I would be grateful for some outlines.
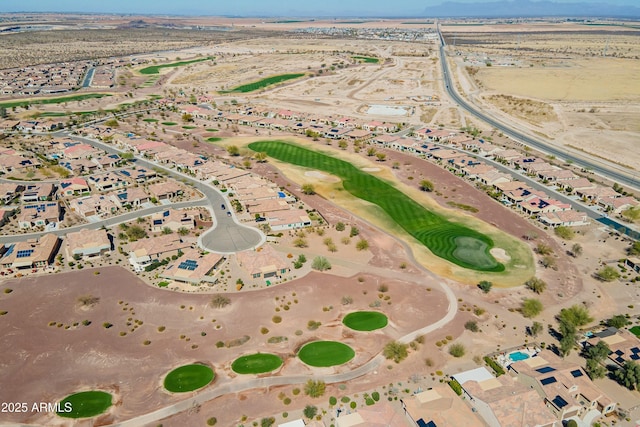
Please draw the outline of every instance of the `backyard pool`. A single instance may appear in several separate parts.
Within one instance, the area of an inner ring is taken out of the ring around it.
[[[519,351],[515,352],[513,352],[509,354],[509,359],[514,362],[528,359],[530,356],[529,354]]]

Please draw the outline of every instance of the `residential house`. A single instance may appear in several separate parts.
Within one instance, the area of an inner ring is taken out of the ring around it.
[[[362,129],[355,129],[346,134],[350,140],[366,140],[370,139],[373,135],[370,131]]]
[[[71,179],[61,180],[59,187],[60,193],[63,197],[70,196],[79,195],[90,192],[90,188],[87,182],[84,178],[76,177]]]
[[[270,199],[268,200],[259,200],[248,202],[246,203],[247,211],[252,214],[258,214],[262,216],[268,213],[276,211],[287,210],[289,209],[289,205],[286,200],[282,199]]]
[[[11,183],[7,182],[8,183],[0,183],[0,201],[5,204],[9,203],[17,197],[18,197],[19,193],[25,189],[24,185],[20,184]]]
[[[516,150],[510,149],[501,150],[494,153],[494,158],[499,161],[503,161],[509,164],[512,164],[523,157],[521,153]]]
[[[182,251],[191,246],[189,243],[183,242],[177,234],[170,234],[168,235],[162,235],[141,239],[137,241],[129,243],[125,248],[129,256],[129,262],[137,272],[143,271],[145,267],[155,261],[179,255]]]
[[[545,212],[539,215],[538,219],[545,225],[552,227],[565,226],[579,226],[586,225],[590,222],[587,213],[570,210],[565,210],[563,211],[557,211]]]
[[[597,345],[601,341],[607,345],[611,352],[607,358],[616,365],[621,366],[627,361],[631,361],[636,363],[640,363],[640,339],[632,333],[624,329],[609,328],[602,333],[597,333],[585,343],[586,347]]]
[[[629,268],[637,273],[640,273],[640,257],[629,257],[625,259],[625,266]]]
[[[461,385],[465,395],[469,400],[472,406],[488,425],[498,427],[560,427],[558,420],[545,405],[543,400],[536,391],[520,381],[516,378],[506,375],[495,378],[488,371],[483,375],[475,372],[487,368],[480,368],[454,375],[454,377]]]
[[[311,220],[304,210],[294,209],[284,210],[269,212],[267,214],[267,219],[272,231],[279,231],[295,229],[307,227],[311,225]]]
[[[103,192],[123,188],[129,186],[131,183],[124,175],[113,172],[104,172],[106,173],[95,174],[88,177],[89,183],[93,187],[97,190]]]
[[[506,174],[499,171],[495,169],[483,173],[477,174],[477,181],[481,182],[482,184],[494,187],[499,184],[511,182],[512,180],[511,175]]]
[[[119,190],[114,193],[109,194],[113,200],[121,206],[138,207],[145,203],[150,202],[150,197],[145,191],[142,187],[130,187],[130,188]]]
[[[21,196],[21,202],[26,203],[40,201],[46,201],[52,199],[56,189],[54,185],[50,183],[35,183],[31,184],[26,184],[23,192]]]
[[[640,202],[634,198],[629,196],[620,197],[607,196],[600,198],[597,204],[608,210],[618,214],[627,209],[635,207],[640,205]]]
[[[115,213],[120,209],[121,205],[117,200],[114,200],[113,195],[107,195],[96,194],[70,200],[68,204],[70,212],[73,212],[79,216],[85,218],[92,216],[98,216],[107,215]]]
[[[597,202],[603,198],[610,197],[620,197],[620,194],[615,191],[609,187],[605,187],[597,186],[594,188],[589,188],[575,189],[575,194],[589,201],[593,202]]]
[[[40,161],[34,158],[28,158],[18,154],[12,155],[6,155],[0,156],[0,171],[6,173],[19,172],[23,172],[37,168],[39,168],[41,165]]]
[[[90,145],[86,144],[74,144],[63,150],[62,155],[65,159],[87,159],[101,155],[103,153],[101,150],[97,149]]]
[[[289,264],[283,256],[278,253],[270,245],[265,245],[257,249],[236,253],[236,258],[239,265],[254,279],[280,279],[290,271]]]
[[[111,242],[105,229],[83,229],[79,231],[68,233],[65,239],[65,250],[67,259],[78,257],[87,258],[101,256],[111,251]]]
[[[161,232],[165,229],[169,229],[176,233],[179,229],[184,228],[191,231],[195,226],[195,216],[183,210],[166,209],[166,210],[156,213],[151,216],[152,222],[152,232]]]
[[[561,169],[557,168],[557,169],[546,170],[538,172],[538,176],[542,179],[554,183],[565,182],[577,179],[579,177],[569,170]]]
[[[124,168],[114,172],[125,180],[135,182],[140,184],[152,180],[158,176],[157,172],[141,167],[136,167],[135,169],[131,168]]]
[[[523,382],[543,398],[546,406],[561,420],[574,416],[582,416],[590,411],[594,410],[605,416],[615,410],[616,404],[592,382],[581,367],[563,359],[548,350],[544,350],[535,356],[528,359],[512,363],[509,368]]]
[[[351,128],[331,128],[327,130],[326,129],[323,136],[326,138],[335,140],[344,138],[351,132]]]
[[[60,205],[56,202],[48,202],[38,204],[22,206],[18,218],[18,224],[21,229],[28,229],[38,227],[46,227],[57,228],[61,216]]]
[[[32,239],[13,244],[9,247],[0,261],[0,265],[5,269],[20,269],[43,268],[49,266],[54,262],[54,258],[60,246],[60,241],[57,236],[50,234],[45,234],[38,240]]]
[[[386,401],[382,400],[373,405],[361,407],[356,411],[350,413],[341,413],[336,419],[336,427],[407,427],[407,421],[404,415],[397,412],[391,404]]]
[[[483,427],[486,425],[454,391],[447,385],[437,384],[432,388],[401,399],[402,406],[406,415],[413,423],[417,427],[431,426],[444,427]]]
[[[562,211],[567,211],[571,209],[570,205],[545,196],[546,197],[534,197],[522,201],[517,204],[522,211],[528,215],[539,215],[543,213]]]
[[[215,253],[202,254],[199,249],[188,248],[184,250],[184,254],[177,259],[168,264],[168,265],[160,277],[180,282],[195,284],[203,282],[214,283],[218,280],[216,276],[220,266],[224,263],[225,259],[222,255]]]
[[[172,199],[182,194],[183,194],[184,188],[172,180],[167,180],[169,181],[159,182],[149,185],[148,190],[151,195],[158,200],[167,200]]]
[[[570,190],[572,191],[584,189],[592,189],[596,187],[596,184],[590,181],[586,178],[577,178],[575,179],[558,182],[559,187],[568,191]]]

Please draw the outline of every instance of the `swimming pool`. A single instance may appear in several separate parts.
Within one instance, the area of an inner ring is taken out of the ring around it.
[[[517,352],[513,352],[509,354],[509,359],[514,362],[528,359],[530,356],[529,354],[518,351]]]

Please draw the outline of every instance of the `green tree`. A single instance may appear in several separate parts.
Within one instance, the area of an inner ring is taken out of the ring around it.
[[[119,127],[119,123],[115,118],[113,119],[108,120],[105,122],[105,126],[113,128],[118,127]]]
[[[559,226],[554,229],[555,234],[563,239],[568,240],[572,240],[575,236],[575,232],[572,228],[565,226]]]
[[[351,225],[350,232],[350,237],[354,237],[358,235],[359,235],[359,231],[356,227],[352,226]]]
[[[326,386],[325,382],[320,380],[315,380],[309,379],[305,385],[304,390],[305,394],[313,398],[317,398],[322,396],[325,392]]]
[[[375,155],[376,153],[376,149],[372,147],[370,147],[367,151],[367,156],[371,157]]]
[[[523,300],[521,307],[521,311],[524,317],[529,318],[535,317],[543,311],[543,306],[541,302],[537,299],[532,298],[530,299],[527,298]]]
[[[309,195],[313,195],[316,194],[315,191],[314,185],[310,183],[306,183],[302,185],[301,189],[303,194]]]
[[[258,163],[262,163],[266,162],[268,156],[267,155],[265,152],[259,152],[255,154],[254,157]]]
[[[190,114],[186,113],[181,116],[183,122],[193,122],[194,120],[193,116]]]
[[[606,374],[607,370],[601,363],[594,359],[587,359],[585,369],[586,372],[592,380],[594,379],[603,378]]]
[[[578,427],[578,425],[576,421],[574,420],[571,420],[567,421],[567,423],[565,427]]]
[[[385,345],[383,350],[383,354],[386,359],[392,360],[396,363],[398,363],[405,359],[408,355],[407,345],[395,341],[391,341]]]
[[[530,328],[529,329],[530,335],[534,337],[534,338],[538,336],[542,331],[543,330],[543,326],[540,322],[534,321]]]
[[[211,298],[211,306],[215,308],[222,308],[230,304],[231,300],[227,297],[223,295],[217,295]]]
[[[572,246],[571,250],[571,254],[573,257],[577,257],[581,255],[583,251],[583,250],[582,246],[578,243],[574,243]]]
[[[609,319],[605,322],[607,326],[612,327],[619,329],[620,329],[629,324],[631,322],[623,315],[616,315]]]
[[[456,344],[452,344],[449,348],[449,353],[453,356],[457,358],[459,358],[465,355],[466,350],[463,344],[459,343],[454,343]]]
[[[539,294],[543,293],[547,286],[546,282],[543,280],[536,277],[531,278],[525,282],[525,286],[537,294]]]
[[[640,364],[636,363],[632,361],[626,361],[621,368],[613,372],[614,377],[618,382],[631,390],[637,390],[640,386]]]
[[[360,239],[356,244],[356,249],[359,251],[367,250],[369,248],[369,244],[367,240],[365,239]]]
[[[336,231],[344,231],[345,229],[345,224],[342,222],[337,222],[335,226]]]
[[[315,270],[321,271],[325,271],[331,269],[331,265],[329,261],[324,257],[320,256],[318,256],[313,259],[311,267]]]
[[[560,323],[565,323],[577,327],[583,326],[593,321],[593,318],[589,314],[589,312],[587,308],[581,305],[576,304],[568,308],[562,309],[558,315],[558,319]]]
[[[270,417],[266,418],[262,418],[260,423],[261,427],[272,427],[275,423],[275,418],[273,417]]]
[[[303,412],[304,416],[309,419],[313,419],[317,413],[317,407],[313,405],[308,405],[304,408]]]
[[[240,151],[238,147],[234,145],[231,145],[226,148],[228,154],[232,156],[238,156],[240,155]]]
[[[639,241],[635,241],[630,247],[628,250],[628,251],[630,255],[640,255],[640,239]]]
[[[548,255],[552,253],[554,253],[553,252],[552,248],[548,245],[544,243],[538,243],[535,249],[536,252],[541,255]]]
[[[126,229],[126,233],[130,240],[133,241],[141,239],[147,237],[147,234],[145,230],[141,227],[137,225],[132,225]]]
[[[596,272],[596,277],[600,280],[606,282],[611,282],[619,278],[620,274],[618,270],[614,267],[610,266],[605,266]]]
[[[384,153],[378,152],[380,153],[376,153],[376,155],[377,161],[381,162],[386,160],[386,154]]]
[[[168,235],[173,233],[173,231],[172,229],[168,227],[164,227],[162,230],[162,234],[164,235]]]
[[[426,192],[430,192],[434,191],[434,184],[429,180],[428,180],[424,179],[426,180],[421,180],[419,186],[421,190]]]
[[[180,236],[185,236],[189,234],[190,232],[190,230],[185,227],[180,227],[177,231]]]
[[[492,287],[492,282],[484,280],[480,282],[479,281],[478,288],[480,288],[485,294],[489,293]]]
[[[469,320],[464,324],[465,329],[469,330],[472,332],[478,332],[479,330],[479,328],[477,322],[473,320]]]
[[[603,341],[599,341],[596,345],[590,346],[585,349],[584,354],[587,359],[591,359],[599,362],[603,362],[608,356],[611,352],[607,344]]]

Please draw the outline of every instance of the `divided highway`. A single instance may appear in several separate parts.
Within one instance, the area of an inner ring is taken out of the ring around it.
[[[622,185],[629,186],[636,190],[640,190],[640,182],[637,176],[632,176],[633,172],[626,173],[615,170],[603,164],[596,163],[588,159],[581,157],[574,156],[565,149],[560,147],[556,147],[542,141],[535,139],[508,126],[488,115],[468,102],[458,94],[454,88],[454,83],[448,68],[445,49],[445,41],[438,26],[438,33],[440,40],[440,53],[443,76],[445,84],[445,88],[450,97],[462,108],[472,115],[483,121],[519,142],[566,161],[571,161],[582,168],[590,170],[597,174],[610,179]]]

